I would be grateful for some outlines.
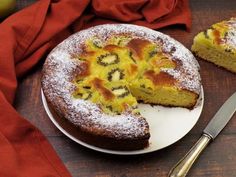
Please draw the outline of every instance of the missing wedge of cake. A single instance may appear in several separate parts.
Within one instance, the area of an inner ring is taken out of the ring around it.
[[[159,32],[144,27],[124,24],[112,24],[108,25],[101,25],[81,31],[71,36],[60,44],[49,54],[43,67],[42,80],[42,88],[45,96],[50,106],[62,119],[64,118],[77,128],[83,136],[83,141],[96,146],[111,149],[127,150],[142,149],[148,146],[148,142],[150,135],[149,126],[146,120],[140,113],[137,107],[139,101],[152,104],[158,104],[166,106],[176,106],[188,108],[190,109],[194,107],[200,94],[201,82],[198,63],[190,51],[181,44],[170,37]]]
[[[230,71],[236,73],[236,18],[231,18],[230,20],[226,21],[224,21],[214,24],[208,29],[196,35],[192,46],[192,50],[195,54],[201,58],[213,63]]]

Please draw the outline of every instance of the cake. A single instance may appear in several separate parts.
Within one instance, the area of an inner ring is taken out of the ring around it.
[[[198,56],[203,59],[213,63],[217,65],[235,73],[236,73],[236,18],[231,18],[230,20],[226,21],[224,21],[214,24],[208,29],[196,35],[192,46],[192,51]]]
[[[142,149],[148,146],[148,142],[150,135],[149,126],[146,120],[140,113],[137,106],[139,102],[169,106],[176,106],[191,109],[194,107],[199,96],[201,85],[199,71],[199,66],[192,53],[181,44],[170,37],[159,32],[140,26],[124,24],[112,24],[96,26],[79,32],[66,39],[50,52],[45,62],[42,73],[42,89],[49,105],[60,117],[69,121],[83,135],[82,140],[96,146],[110,149],[129,150]]]

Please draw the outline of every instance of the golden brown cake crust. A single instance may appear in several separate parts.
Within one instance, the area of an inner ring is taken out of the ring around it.
[[[73,57],[79,54],[82,54],[84,45],[86,40],[93,36],[98,36],[105,41],[109,36],[123,34],[130,36],[138,41],[142,40],[143,41],[147,40],[159,45],[162,44],[164,52],[169,54],[173,60],[181,64],[174,69],[167,69],[162,71],[166,80],[161,81],[169,83],[174,81],[176,88],[185,89],[198,94],[200,93],[200,83],[199,66],[191,52],[178,42],[168,36],[141,26],[118,24],[113,25],[101,25],[85,30],[79,32],[69,37],[56,47],[48,56],[44,65],[42,75],[42,88],[46,98],[49,103],[57,113],[59,115],[70,121],[73,125],[77,126],[82,132],[90,136],[107,138],[115,143],[123,140],[137,143],[137,148],[143,148],[148,144],[148,140],[150,136],[148,123],[146,121],[140,114],[132,114],[129,110],[119,115],[109,115],[102,112],[98,105],[89,101],[74,98],[73,94],[76,88],[72,80],[78,75],[88,76],[88,64]],[[99,82],[95,82],[95,85],[99,87],[109,99],[110,95],[108,92],[101,88]],[[125,147],[121,147],[117,143],[117,149],[126,149]],[[152,76],[154,80],[158,79],[159,82],[161,79]],[[136,149],[133,145],[131,149]],[[108,146],[106,148],[114,148]]]

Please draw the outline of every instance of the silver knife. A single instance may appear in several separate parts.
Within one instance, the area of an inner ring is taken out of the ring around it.
[[[221,107],[205,128],[202,135],[198,141],[183,158],[173,167],[168,176],[171,177],[185,177],[193,164],[198,157],[201,153],[211,141],[215,139],[216,137],[226,125],[228,122],[232,117],[236,110],[236,91]]]

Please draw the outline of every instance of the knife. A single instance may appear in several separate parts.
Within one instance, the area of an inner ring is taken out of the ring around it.
[[[193,164],[199,156],[201,153],[211,141],[215,139],[216,137],[226,125],[228,122],[232,117],[236,110],[236,91],[221,107],[205,128],[202,135],[198,141],[183,158],[173,167],[168,176],[171,177],[185,177]]]

